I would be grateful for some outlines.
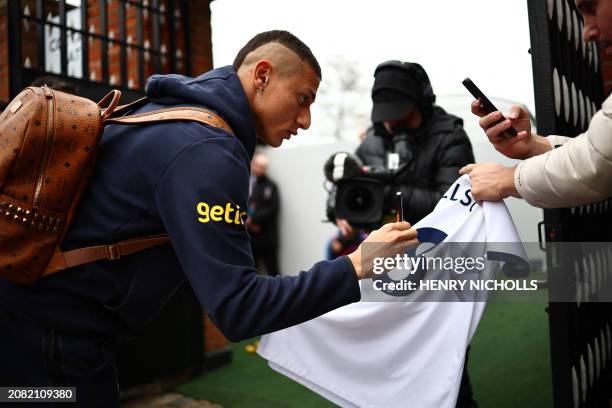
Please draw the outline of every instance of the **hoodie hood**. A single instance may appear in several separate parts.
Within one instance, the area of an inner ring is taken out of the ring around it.
[[[172,106],[178,105],[203,107],[212,110],[226,120],[234,132],[235,136],[242,142],[251,158],[256,144],[256,133],[249,104],[239,79],[232,66],[225,66],[207,72],[195,78],[175,74],[163,75],[154,75],[148,78],[146,86],[146,94],[150,101],[157,104]]]

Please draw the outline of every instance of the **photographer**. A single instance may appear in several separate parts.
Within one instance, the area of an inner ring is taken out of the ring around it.
[[[395,192],[403,192],[403,215],[413,225],[432,211],[441,197],[457,178],[458,170],[474,160],[471,144],[462,126],[463,120],[447,113],[440,107],[435,105],[435,95],[426,72],[419,64],[392,60],[382,63],[375,69],[372,93],[373,107],[371,116],[373,125],[368,131],[366,137],[355,152],[362,163],[369,169],[369,173],[388,174],[389,185],[385,186],[383,209],[383,219],[393,211]],[[333,191],[328,202],[328,217],[335,221],[343,237],[351,236],[354,231],[350,220],[335,216],[336,206],[343,205],[340,189]],[[467,352],[457,403],[457,407],[476,407],[467,370],[468,356]],[[344,174],[351,172],[349,163],[343,162]]]
[[[404,212],[406,220],[413,224],[432,211],[438,201],[456,179],[458,170],[463,166],[474,161],[471,144],[462,127],[462,120],[445,112],[442,108],[435,105],[435,97],[427,73],[418,63],[388,61],[379,65],[375,71],[372,92],[373,108],[371,117],[373,124],[365,139],[357,149],[356,154],[365,166],[375,169],[386,169],[393,173],[392,181],[386,189],[384,203],[385,211],[388,215],[393,207],[393,197],[397,191],[402,191],[404,198]],[[335,206],[331,202],[328,211],[329,218],[334,220],[344,235],[353,229],[350,220],[335,216]]]

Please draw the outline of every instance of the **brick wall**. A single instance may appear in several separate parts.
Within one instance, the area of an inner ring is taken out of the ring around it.
[[[125,8],[126,63],[127,77],[121,78],[121,47],[109,40],[108,49],[104,49],[102,41],[89,36],[87,57],[89,74],[87,79],[98,82],[103,81],[102,62],[104,59],[108,65],[109,85],[121,86],[138,90],[144,87],[139,78],[139,65],[142,56],[144,79],[155,73],[171,73],[173,60],[176,66],[175,72],[182,73],[185,68],[186,45],[184,41],[184,28],[183,16],[178,5],[181,1],[176,1],[176,9],[171,13],[168,0],[159,0],[159,12],[157,20],[153,11],[142,9],[142,40],[139,44],[138,19],[139,7],[126,3]],[[190,41],[192,70],[187,74],[198,75],[212,68],[212,53],[209,0],[191,0],[189,8],[191,24]],[[7,72],[8,66],[8,50],[6,6],[0,1],[0,100],[7,100],[9,89],[8,83],[10,76]],[[38,60],[38,50],[42,45],[38,43],[39,23],[22,24],[22,46],[23,62],[28,61],[28,68],[42,69]],[[107,36],[111,39],[120,40],[120,11],[122,3],[118,0],[107,0]],[[87,24],[83,29],[92,34],[101,34],[103,30],[100,17],[100,5],[98,0],[86,0],[87,8]],[[159,20],[160,50],[154,50],[153,25]],[[34,16],[36,8],[36,0],[22,0],[23,4],[27,5],[30,15]],[[155,64],[155,51],[160,52],[161,68],[157,70]],[[175,35],[171,40],[169,26],[174,27]],[[152,4],[151,0],[142,0],[143,5],[148,6]],[[144,46],[148,51],[140,51],[134,46]],[[172,50],[172,39],[175,45]]]
[[[95,81],[102,81],[102,42],[95,38],[89,36],[88,43],[88,61],[89,79]],[[87,31],[91,34],[99,34],[101,30],[100,12],[99,5],[97,0],[87,0]]]
[[[208,314],[204,313],[204,325],[205,341],[204,348],[206,353],[213,351],[220,350],[224,349],[228,347],[228,341],[219,330],[212,322],[209,317]]]
[[[192,76],[197,76],[211,69],[213,65],[212,58],[212,40],[210,18],[211,18],[210,3],[206,1],[191,0],[191,9],[192,19],[190,36],[192,59],[191,72]]]

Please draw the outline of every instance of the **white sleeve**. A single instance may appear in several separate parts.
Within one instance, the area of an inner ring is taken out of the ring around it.
[[[550,144],[552,149],[556,149],[555,148],[568,142],[573,139],[573,138],[565,136],[555,135],[550,135],[546,137],[546,138],[549,143]]]
[[[612,95],[604,103],[601,110],[594,115],[589,125],[587,132],[567,141],[564,137],[554,136],[548,140],[552,143],[565,142],[563,145],[544,154],[530,158],[520,163],[515,170],[514,179],[517,190],[524,199],[532,205],[543,208],[560,208],[587,204],[599,201],[612,196],[612,126]]]

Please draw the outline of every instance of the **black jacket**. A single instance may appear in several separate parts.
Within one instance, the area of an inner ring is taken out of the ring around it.
[[[249,228],[249,233],[251,237],[252,245],[257,248],[269,248],[278,246],[278,227],[279,195],[277,185],[268,176],[261,176],[254,182],[249,200],[248,214],[250,219],[258,228]]]
[[[413,134],[392,136],[379,130],[367,136],[355,153],[363,161],[364,165],[386,167],[388,153],[395,152],[400,154],[400,171],[396,177],[391,193],[398,191],[404,192],[404,214],[407,221],[414,224],[431,212],[444,193],[459,176],[457,171],[465,165],[474,162],[471,144],[462,126],[462,119],[447,113],[440,107],[434,106],[433,113],[429,122]],[[393,194],[389,194],[387,208],[393,208],[392,199]],[[401,164],[407,165],[402,169]]]

